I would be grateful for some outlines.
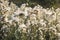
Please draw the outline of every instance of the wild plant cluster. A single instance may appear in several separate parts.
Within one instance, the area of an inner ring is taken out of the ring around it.
[[[60,8],[54,9],[53,7],[51,8],[46,8],[46,9],[39,5],[38,5],[33,8],[27,6],[28,4],[29,3],[23,4],[19,7],[14,4],[13,2],[9,3],[8,0],[0,0],[0,40],[60,40]]]

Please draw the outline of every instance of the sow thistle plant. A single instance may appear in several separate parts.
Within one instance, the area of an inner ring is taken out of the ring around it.
[[[39,5],[36,6],[32,8],[30,7],[26,7],[30,4],[23,4],[19,7],[17,6],[12,2],[9,4],[8,0],[0,0],[1,1],[0,4],[0,40],[60,40],[60,8],[55,9],[53,8],[45,8],[47,9],[44,8]]]

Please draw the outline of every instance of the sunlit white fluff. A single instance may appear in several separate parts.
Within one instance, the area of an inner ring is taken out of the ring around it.
[[[21,24],[20,23],[19,28],[26,28],[26,25],[25,24]]]
[[[42,18],[40,21],[40,23],[42,26],[46,26],[46,20],[45,22]]]
[[[4,8],[9,11],[12,9],[9,7]]]

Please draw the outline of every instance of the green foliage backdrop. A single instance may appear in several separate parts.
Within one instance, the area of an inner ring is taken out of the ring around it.
[[[19,6],[24,3],[28,3],[27,2],[31,5],[28,6],[34,5],[33,6],[37,4],[39,4],[45,8],[49,7],[47,8],[54,7],[60,7],[59,3],[60,5],[60,0],[9,0],[11,3],[11,1],[15,3],[15,4]]]

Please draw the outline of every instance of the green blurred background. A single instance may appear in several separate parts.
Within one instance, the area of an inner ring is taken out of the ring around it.
[[[9,1],[14,3],[19,6],[24,3],[29,3],[29,6],[33,7],[38,4],[44,7],[44,8],[48,8],[55,7],[55,8],[60,7],[60,0],[9,0]]]

